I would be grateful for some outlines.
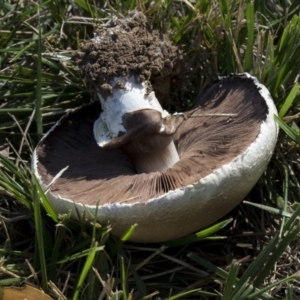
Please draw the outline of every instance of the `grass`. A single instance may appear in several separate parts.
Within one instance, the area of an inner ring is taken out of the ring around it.
[[[27,283],[38,286],[55,299],[294,299],[300,298],[299,273],[300,163],[300,90],[299,86],[300,54],[300,5],[297,1],[279,0],[268,1],[216,0],[175,1],[123,0],[94,2],[89,0],[42,1],[28,5],[24,1],[2,0],[0,4],[0,155],[0,248],[0,285],[21,285]],[[122,16],[134,8],[142,10],[155,28],[167,33],[192,61],[191,87],[183,96],[178,90],[174,93],[171,110],[187,110],[217,76],[246,71],[257,77],[270,91],[280,114],[276,119],[281,129],[275,153],[264,175],[243,203],[216,224],[190,236],[164,244],[143,245],[126,242],[127,234],[120,240],[110,235],[110,226],[103,227],[95,221],[88,224],[72,220],[69,215],[60,216],[56,214],[30,170],[30,155],[41,136],[67,111],[91,100],[88,90],[70,59],[82,40],[92,37],[94,28],[106,23],[113,16]]]

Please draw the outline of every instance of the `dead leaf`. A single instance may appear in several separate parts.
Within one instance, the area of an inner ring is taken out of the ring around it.
[[[41,290],[37,288],[33,287],[29,285],[25,285],[24,287],[8,287],[0,286],[0,300],[53,300],[51,297],[46,294]]]

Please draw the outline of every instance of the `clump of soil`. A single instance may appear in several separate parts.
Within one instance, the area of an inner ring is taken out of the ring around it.
[[[150,92],[154,88],[157,97],[163,102],[163,98],[168,96],[171,86],[171,81],[178,77],[179,73],[186,74],[188,69],[188,65],[186,59],[178,48],[170,40],[167,36],[152,29],[148,23],[146,17],[140,12],[132,11],[127,18],[112,20],[109,26],[98,31],[94,39],[82,43],[81,50],[77,52],[73,55],[73,59],[80,68],[81,74],[94,90],[97,89],[105,99],[112,92],[112,88],[110,84],[111,79],[118,76],[126,78],[134,75],[137,83],[146,82]]]

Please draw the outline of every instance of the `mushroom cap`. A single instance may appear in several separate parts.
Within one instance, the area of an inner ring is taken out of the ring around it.
[[[101,111],[100,102],[94,102],[71,112],[62,118],[42,139],[33,153],[32,168],[39,181],[44,188],[51,185],[47,195],[55,210],[60,213],[70,213],[76,218],[79,213],[90,211],[93,216],[97,211],[97,220],[102,224],[111,224],[113,234],[121,237],[132,224],[138,224],[129,240],[139,242],[161,242],[182,237],[207,226],[221,218],[242,201],[262,175],[272,155],[278,135],[278,127],[274,119],[276,108],[268,91],[257,79],[246,73],[223,78],[214,83],[199,100],[196,107],[182,123],[177,130],[174,140],[180,159],[173,167],[161,172],[137,174],[131,160],[120,150],[107,150],[98,146],[93,135],[93,125]],[[84,217],[90,217],[86,212]]]

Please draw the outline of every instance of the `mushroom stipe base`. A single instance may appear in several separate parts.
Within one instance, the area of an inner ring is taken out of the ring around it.
[[[71,212],[73,218],[78,217],[75,208],[82,214],[88,209],[93,215],[97,209],[97,219],[102,225],[111,224],[113,234],[120,236],[133,224],[138,224],[130,240],[137,242],[162,242],[182,237],[210,225],[226,214],[244,199],[263,173],[272,155],[279,130],[274,118],[277,112],[268,90],[249,74],[238,74],[219,80],[199,99],[195,108],[187,114],[202,116],[186,118],[178,128],[174,136],[174,143],[180,158],[172,167],[164,171],[138,174],[131,159],[122,149],[104,149],[98,146],[93,134],[93,126],[101,111],[100,102],[95,102],[84,106],[67,114],[43,137],[33,154],[32,167],[42,187],[46,188],[61,170],[68,167],[51,186],[47,195],[54,209],[61,214]]]

